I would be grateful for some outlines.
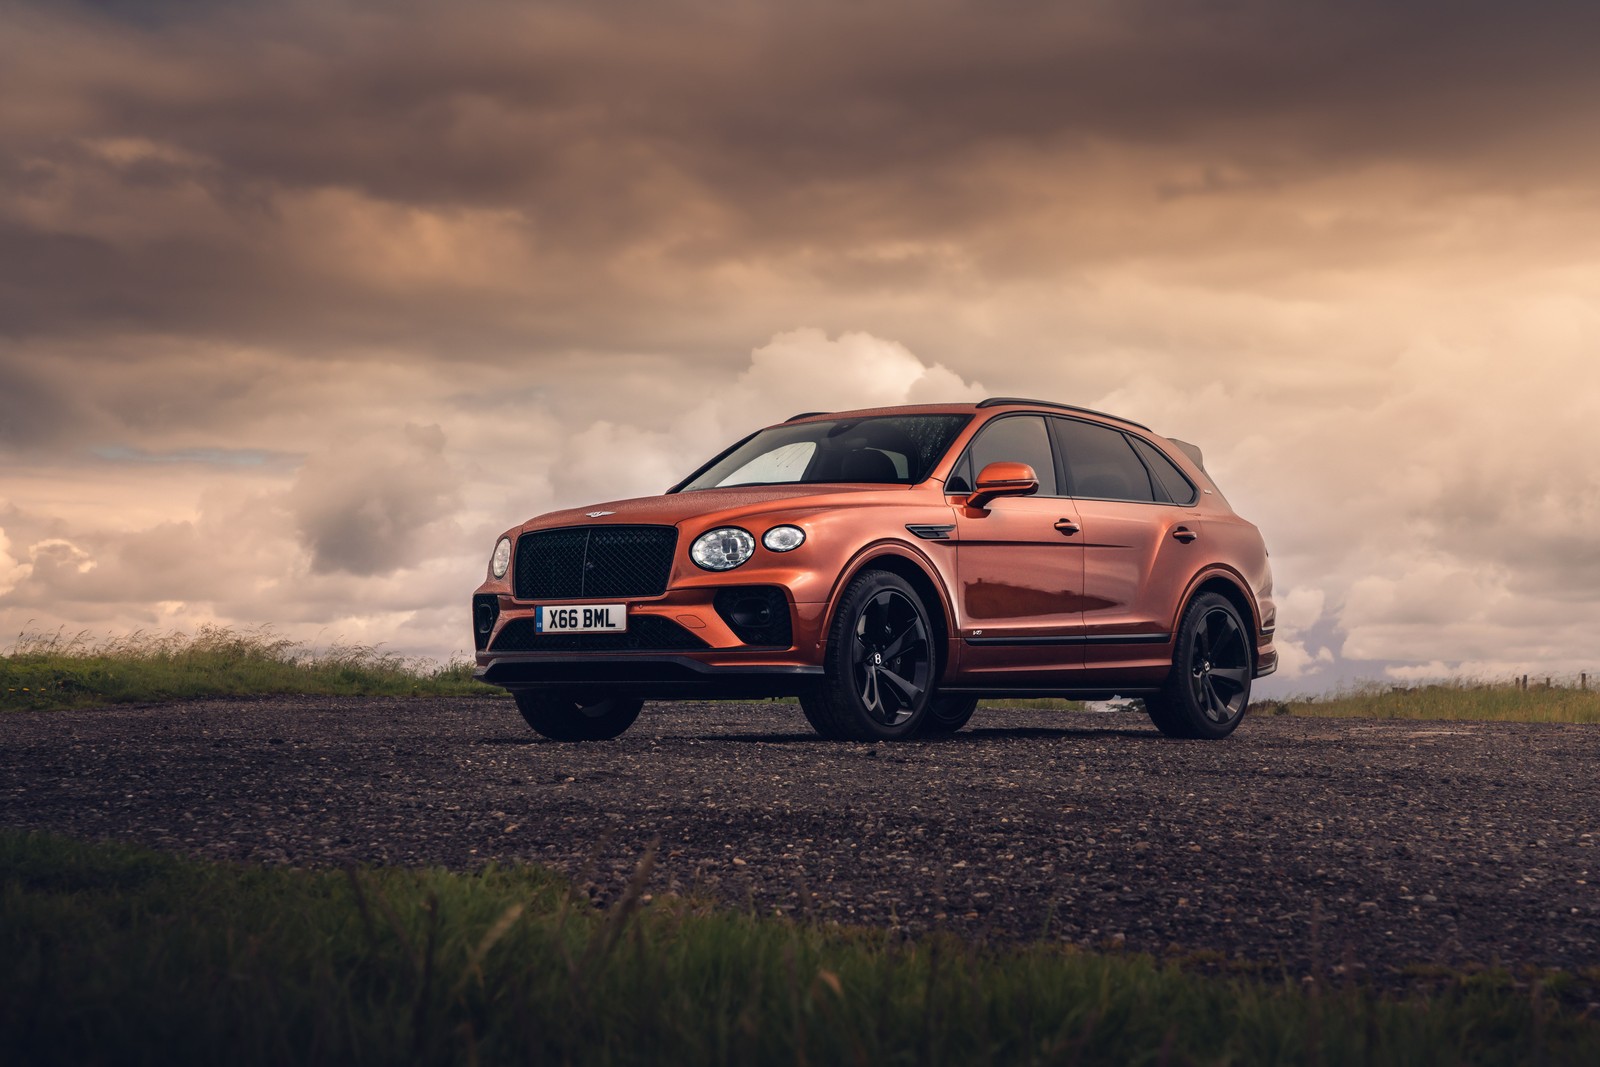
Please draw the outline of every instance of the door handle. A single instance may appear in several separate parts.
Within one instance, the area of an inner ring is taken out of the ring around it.
[[[1173,531],[1172,536],[1179,541],[1186,544],[1194,541],[1198,538],[1199,534],[1184,526],[1179,526]]]
[[[1063,517],[1054,523],[1054,528],[1059,532],[1066,536],[1070,536],[1080,532],[1081,527],[1074,521]]]

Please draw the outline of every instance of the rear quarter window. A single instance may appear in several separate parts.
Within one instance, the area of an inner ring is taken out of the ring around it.
[[[1132,445],[1146,465],[1157,488],[1168,502],[1186,506],[1194,503],[1198,495],[1197,490],[1170,459],[1162,452],[1140,438],[1128,435]]]

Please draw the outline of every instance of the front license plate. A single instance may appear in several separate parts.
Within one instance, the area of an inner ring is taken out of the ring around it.
[[[543,633],[597,632],[625,632],[627,628],[627,606],[623,604],[602,604],[598,605],[540,606],[536,608],[536,632]]]

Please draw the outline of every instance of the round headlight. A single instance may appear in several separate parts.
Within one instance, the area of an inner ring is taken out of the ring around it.
[[[491,572],[494,578],[499,579],[504,577],[508,569],[511,556],[511,540],[507,537],[502,537],[496,544],[491,561]]]
[[[774,552],[787,552],[799,547],[805,540],[805,532],[801,528],[790,525],[780,525],[768,530],[763,536],[762,543],[768,549]]]
[[[723,571],[732,569],[746,562],[754,553],[755,539],[747,531],[734,527],[722,527],[710,531],[697,538],[691,548],[691,557],[696,564],[708,570]]]

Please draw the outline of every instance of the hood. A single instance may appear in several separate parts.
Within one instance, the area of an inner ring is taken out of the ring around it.
[[[810,484],[803,485],[729,487],[621,500],[547,513],[529,520],[519,528],[523,531],[574,525],[611,524],[635,524],[676,525],[686,520],[713,513],[731,521],[742,515],[759,513],[780,502],[788,502],[797,509],[872,502],[883,498],[902,499],[911,486],[899,485],[878,485]],[[591,516],[595,511],[609,514]]]

